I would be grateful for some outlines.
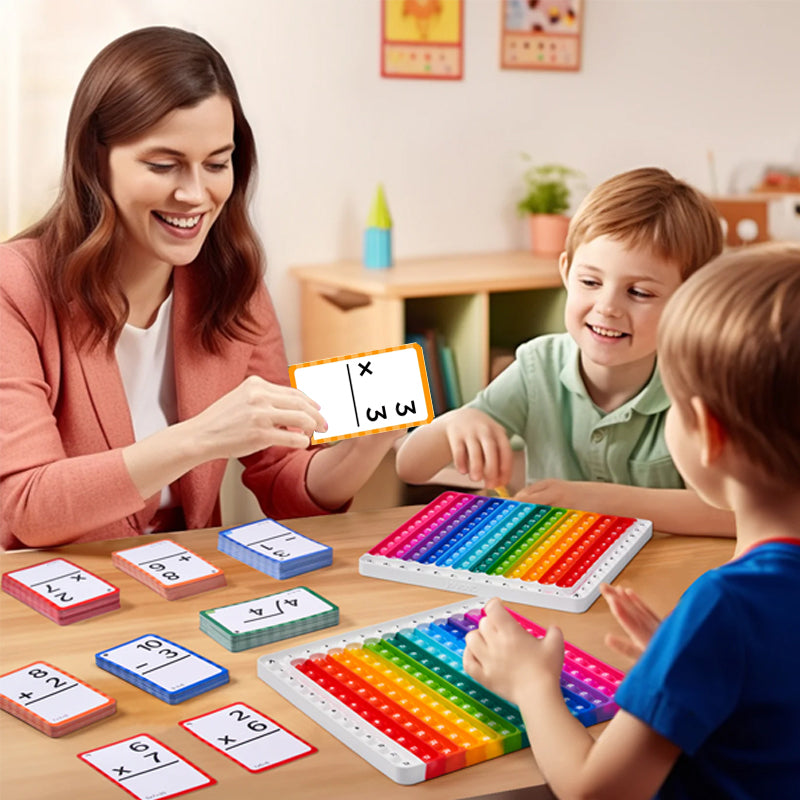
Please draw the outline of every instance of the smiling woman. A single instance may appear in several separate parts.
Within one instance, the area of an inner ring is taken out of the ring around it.
[[[144,135],[129,142],[112,145],[108,150],[109,191],[116,207],[119,223],[125,231],[127,247],[118,262],[118,276],[129,305],[128,323],[147,328],[168,292],[172,266],[192,263],[199,254],[207,235],[225,206],[234,186],[231,156],[233,149],[234,117],[230,100],[222,94],[214,94],[193,107],[176,109],[168,114]]]
[[[60,195],[46,217],[0,248],[0,311],[5,342],[0,352],[0,546],[44,546],[219,524],[219,491],[227,459],[240,458],[245,466],[242,479],[268,515],[283,518],[344,509],[402,431],[352,439],[333,447],[309,447],[311,433],[327,429],[316,402],[290,386],[280,329],[262,278],[263,253],[247,214],[247,199],[256,164],[254,140],[231,75],[221,55],[201,37],[179,29],[160,27],[137,30],[110,43],[91,63],[78,86],[68,121],[64,170]]]

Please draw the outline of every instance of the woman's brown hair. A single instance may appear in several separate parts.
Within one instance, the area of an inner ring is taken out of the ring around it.
[[[248,218],[247,205],[257,162],[253,134],[244,115],[233,78],[221,55],[199,35],[171,27],[150,27],[130,32],[107,45],[89,65],[76,90],[67,126],[64,168],[59,196],[45,217],[17,237],[37,237],[46,256],[44,281],[59,316],[71,319],[75,304],[86,316],[90,325],[89,344],[113,347],[127,318],[128,305],[118,283],[115,269],[122,244],[116,209],[108,189],[105,164],[107,147],[139,137],[175,108],[191,108],[212,95],[221,94],[230,101],[234,116],[233,191],[210,231],[196,260],[202,264],[203,284],[198,291],[197,334],[205,350],[216,352],[222,338],[244,338],[256,327],[247,305],[263,276],[263,250]]]

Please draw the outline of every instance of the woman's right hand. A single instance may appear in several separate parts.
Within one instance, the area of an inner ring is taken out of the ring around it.
[[[257,376],[250,376],[234,389],[213,403],[200,413],[186,422],[195,443],[201,450],[207,460],[214,458],[238,458],[275,445],[301,449],[308,448],[313,433],[327,431],[327,425],[319,410],[320,406],[302,392],[294,388],[269,382]]]

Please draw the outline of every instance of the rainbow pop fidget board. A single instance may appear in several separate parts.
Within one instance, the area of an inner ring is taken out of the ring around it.
[[[462,661],[466,634],[478,625],[485,601],[471,599],[261,657],[258,661],[258,676],[381,772],[401,784],[414,784],[528,746],[528,741],[519,709],[465,674]],[[610,719],[618,709],[612,698],[625,674],[566,642],[561,682],[562,695],[571,713],[586,726]],[[540,626],[511,612],[532,636],[542,637],[545,631]]]
[[[583,612],[598,598],[600,583],[612,581],[652,535],[651,521],[534,504],[449,491],[442,494],[359,559],[359,571],[363,575],[479,596],[496,596],[508,601],[572,612]]]

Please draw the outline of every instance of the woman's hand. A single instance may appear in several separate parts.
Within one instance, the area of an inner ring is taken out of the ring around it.
[[[215,458],[238,458],[275,445],[293,448],[308,448],[313,431],[324,432],[328,426],[320,413],[318,404],[297,389],[268,382],[260,377],[250,376],[234,389],[213,403],[200,413],[185,423],[186,428],[204,457],[203,461]]]
[[[632,589],[614,587],[608,584],[601,584],[600,589],[614,616],[625,632],[625,637],[610,633],[605,636],[605,644],[627,657],[636,660],[641,656],[662,621],[641,599]]]

